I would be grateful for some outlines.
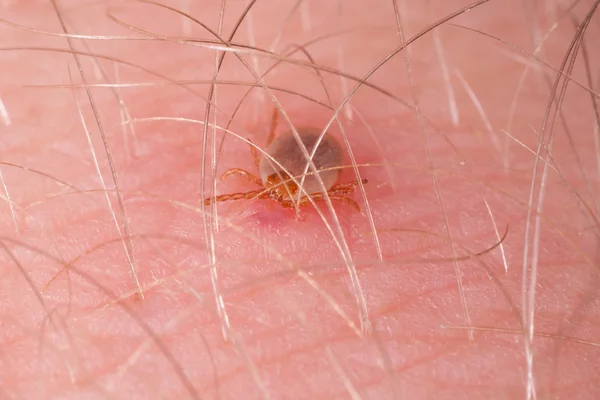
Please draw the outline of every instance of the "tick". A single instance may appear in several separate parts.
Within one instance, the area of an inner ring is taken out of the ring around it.
[[[279,112],[275,111],[273,115],[265,152],[281,165],[283,169],[265,155],[259,156],[255,148],[251,147],[255,163],[260,174],[260,178],[243,169],[235,168],[227,170],[220,179],[225,179],[233,175],[238,175],[257,185],[261,188],[251,191],[219,195],[213,198],[209,197],[204,200],[205,205],[209,205],[213,201],[226,201],[257,198],[274,200],[285,208],[295,208],[296,203],[302,206],[310,205],[310,199],[315,201],[322,200],[327,196],[332,200],[343,202],[360,211],[359,205],[352,199],[347,196],[354,192],[359,184],[357,180],[347,183],[337,184],[343,162],[343,149],[339,142],[329,134],[325,134],[319,143],[312,160],[327,192],[322,192],[317,177],[312,174],[310,168],[302,180],[307,165],[307,161],[293,133],[289,131],[275,138],[275,132]],[[302,127],[297,129],[299,136],[309,155],[312,154],[321,134],[321,130],[309,127]],[[296,182],[301,183],[304,190],[309,196],[301,195],[298,203],[298,194],[300,190]],[[366,184],[368,179],[361,179],[361,183]]]

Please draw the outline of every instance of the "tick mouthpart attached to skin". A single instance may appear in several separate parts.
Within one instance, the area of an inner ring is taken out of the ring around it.
[[[343,149],[337,140],[330,135],[325,134],[319,143],[321,131],[317,129],[308,127],[300,128],[296,130],[309,155],[313,153],[312,161],[320,177],[315,176],[307,166],[306,158],[293,133],[288,132],[273,140],[273,133],[276,123],[277,114],[275,113],[273,119],[267,147],[265,152],[269,157],[265,155],[260,157],[253,151],[254,159],[260,174],[260,178],[245,170],[237,168],[230,169],[223,174],[222,179],[234,175],[238,175],[262,188],[252,191],[227,194],[206,198],[203,203],[208,206],[212,202],[218,202],[245,199],[270,199],[275,201],[285,208],[292,208],[309,205],[313,201],[321,201],[327,198],[346,203],[360,212],[360,207],[355,201],[347,196],[353,193],[360,184],[366,184],[368,179],[355,180],[348,183],[342,183],[336,184],[340,175],[340,169],[343,165]],[[304,195],[298,196],[300,189],[297,183],[302,185]],[[319,177],[326,191],[323,193]],[[318,142],[318,147],[314,150]]]

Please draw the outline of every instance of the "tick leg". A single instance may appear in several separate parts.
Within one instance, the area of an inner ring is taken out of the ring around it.
[[[238,175],[257,185],[258,186],[263,186],[262,180],[254,175],[245,170],[237,168],[227,170],[222,176],[221,179],[224,180],[231,176],[232,175]]]
[[[343,184],[339,184],[335,185],[328,190],[329,195],[336,195],[349,194],[355,191],[358,185],[358,181],[354,181],[349,183]],[[368,183],[368,179],[363,179],[360,181],[364,184]]]
[[[351,206],[359,212],[361,211],[360,207],[355,201],[347,197],[340,195],[327,195],[332,200],[339,201]],[[281,199],[277,201],[285,208],[295,208],[296,202],[288,199]],[[310,196],[313,201],[325,201],[325,196],[320,193],[315,193]],[[309,205],[311,203],[308,197],[305,196],[300,199],[299,207],[303,207]]]
[[[263,189],[258,189],[260,190],[256,190],[243,193],[235,193],[220,195],[213,198],[209,197],[204,200],[204,203],[207,207],[213,201],[217,202],[238,200],[242,199],[263,198],[267,198],[269,193]]]
[[[355,191],[356,187],[352,186],[348,187],[339,187],[337,188],[333,187],[326,192],[330,195],[345,195],[353,193]]]
[[[361,210],[360,206],[357,203],[357,202],[352,199],[348,197],[335,195],[333,195],[329,197],[333,200],[335,200],[343,202],[351,206],[356,209],[357,212],[360,212]]]

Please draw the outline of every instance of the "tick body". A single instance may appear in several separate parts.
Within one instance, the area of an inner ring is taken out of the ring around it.
[[[301,147],[292,132],[286,132],[273,140],[277,117],[275,112],[273,119],[267,147],[265,151],[270,157],[257,155],[256,150],[252,147],[255,163],[260,174],[259,178],[245,170],[236,168],[226,171],[222,177],[224,179],[232,175],[239,175],[261,187],[261,189],[248,192],[227,194],[205,199],[205,204],[209,205],[212,201],[222,201],[257,198],[274,200],[286,208],[294,208],[298,203],[301,207],[310,204],[310,198],[314,201],[322,200],[327,196],[332,200],[341,201],[360,211],[358,204],[346,195],[353,193],[360,182],[354,181],[344,184],[336,184],[340,175],[340,168],[343,164],[343,149],[337,140],[327,133],[319,142],[321,131],[315,128],[305,127],[295,129],[308,154],[312,156],[312,161],[326,190],[324,193],[317,177],[313,174]],[[298,202],[298,196],[301,190],[297,184],[302,184],[303,191]],[[367,183],[367,179],[362,179],[361,183]]]

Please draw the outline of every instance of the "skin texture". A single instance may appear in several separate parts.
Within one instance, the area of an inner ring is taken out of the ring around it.
[[[598,229],[598,51],[593,51],[599,28],[594,1],[488,1],[460,15],[466,1],[257,1],[248,13],[245,2],[106,3],[102,1],[18,2],[0,1],[0,170],[1,174],[0,387],[2,399],[531,399],[598,399],[600,392]],[[254,168],[246,137],[263,152],[273,108],[280,109],[279,134],[299,126],[327,128],[343,142],[347,164],[340,181],[369,178],[353,195],[363,211],[323,201],[299,214],[263,200],[201,205],[209,195],[256,189],[243,179],[216,180],[227,168]],[[577,34],[584,38],[580,46],[568,53]]]

